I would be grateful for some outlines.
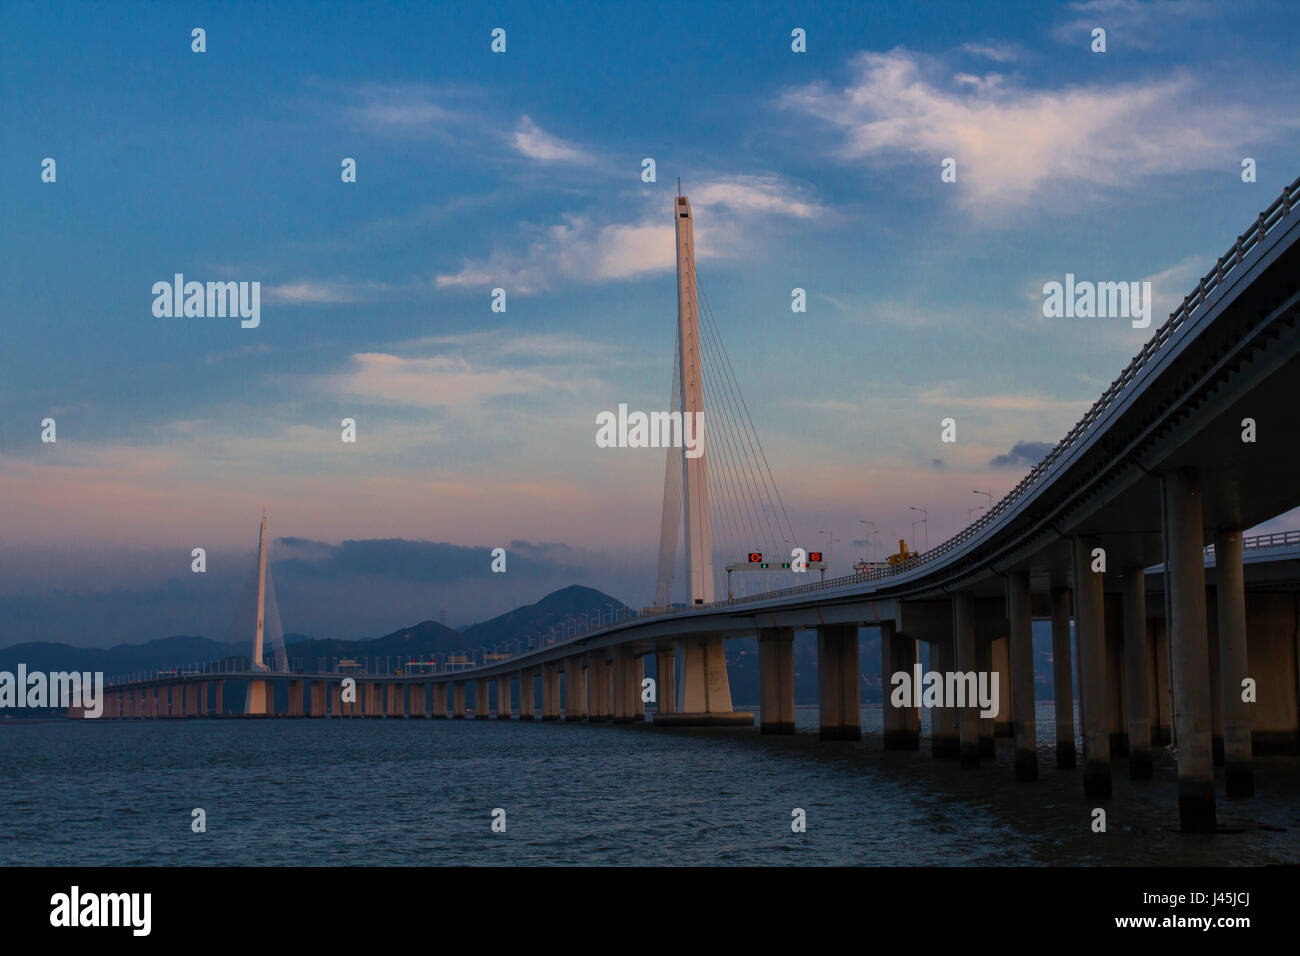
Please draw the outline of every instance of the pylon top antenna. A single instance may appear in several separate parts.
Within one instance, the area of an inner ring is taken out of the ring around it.
[[[677,194],[679,197],[682,195],[681,188],[681,182],[680,177],[677,177]]]

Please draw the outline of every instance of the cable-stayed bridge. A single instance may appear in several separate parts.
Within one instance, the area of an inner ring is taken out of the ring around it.
[[[265,544],[261,545],[255,666],[243,671],[165,676],[111,687],[110,716],[156,716],[165,695],[169,714],[206,713],[214,683],[218,713],[223,680],[290,681],[290,715],[469,715],[467,692],[473,691],[475,717],[487,716],[493,690],[497,717],[509,717],[512,682],[518,681],[521,719],[533,719],[539,679],[542,719],[633,721],[643,716],[644,657],[656,656],[656,723],[675,725],[749,724],[754,715],[733,709],[723,645],[735,636],[759,637],[762,732],[790,734],[794,730],[793,637],[797,629],[817,630],[820,727],[823,739],[857,739],[861,733],[859,628],[879,627],[884,674],[912,673],[925,641],[933,670],[951,675],[998,671],[1009,692],[999,720],[948,700],[932,709],[931,750],[976,767],[1000,730],[1015,737],[1017,779],[1038,776],[1031,622],[1035,616],[1052,620],[1058,767],[1076,763],[1071,669],[1078,669],[1084,791],[1090,800],[1110,797],[1113,756],[1126,756],[1131,776],[1151,776],[1153,747],[1176,747],[1180,821],[1188,831],[1215,827],[1214,763],[1221,758],[1229,798],[1253,792],[1253,754],[1300,747],[1299,541],[1244,538],[1241,532],[1300,505],[1300,244],[1299,179],[1250,224],[1073,429],[1009,494],[956,536],[898,565],[769,592],[736,595],[721,587],[719,555],[734,556],[761,544],[784,556],[797,541],[707,307],[701,322],[690,200],[676,196],[678,318],[673,410],[708,414],[706,452],[694,458],[670,448],[666,469],[656,605],[629,619],[465,669],[398,675],[291,673],[278,678],[262,664]],[[885,746],[912,750],[920,745],[919,709],[885,700]],[[248,691],[244,712],[264,715],[269,695]],[[684,601],[672,601],[679,578]]]

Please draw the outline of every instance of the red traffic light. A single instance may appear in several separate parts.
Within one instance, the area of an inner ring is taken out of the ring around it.
[[[822,562],[822,553],[814,551],[808,553],[808,557],[807,559],[809,563],[818,563]]]
[[[748,556],[749,563],[761,563],[763,559],[762,553],[758,552],[751,552]]]

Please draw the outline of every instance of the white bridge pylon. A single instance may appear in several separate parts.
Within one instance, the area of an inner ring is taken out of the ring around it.
[[[261,520],[258,551],[255,569],[255,586],[247,589],[256,592],[255,625],[250,670],[272,672],[263,662],[266,628],[269,604],[270,634],[275,657],[275,671],[288,672],[287,655],[267,559],[267,517],[264,511]],[[267,691],[268,681],[250,679],[246,692],[244,714],[265,715],[268,710]],[[242,614],[237,613],[235,627],[237,633],[241,628]]]
[[[714,601],[713,549],[708,486],[708,430],[704,412],[704,368],[702,360],[692,212],[688,197],[678,194],[674,204],[678,301],[677,343],[672,410],[695,419],[700,455],[688,457],[684,440],[679,448],[668,447],[656,603],[665,610],[671,605],[671,580],[679,534],[684,532],[688,602],[691,607]],[[671,661],[682,673],[672,684],[681,701],[662,701],[655,721],[680,725],[752,723],[752,714],[734,712],[732,702],[721,634],[701,634],[677,639],[674,655],[659,654],[661,665]],[[680,524],[675,493],[680,488]],[[660,685],[669,686],[661,674]]]

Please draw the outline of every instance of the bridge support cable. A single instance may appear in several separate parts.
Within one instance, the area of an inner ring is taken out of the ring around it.
[[[717,591],[725,586],[725,565],[741,560],[741,556],[757,550],[774,562],[789,562],[791,549],[799,544],[727,352],[718,323],[697,275],[696,283],[701,299],[701,349],[705,371],[704,381],[708,404],[706,423],[707,446],[716,493],[714,505],[717,529],[724,533],[715,536]],[[738,593],[745,593],[745,586],[759,583],[742,578],[736,581]]]

